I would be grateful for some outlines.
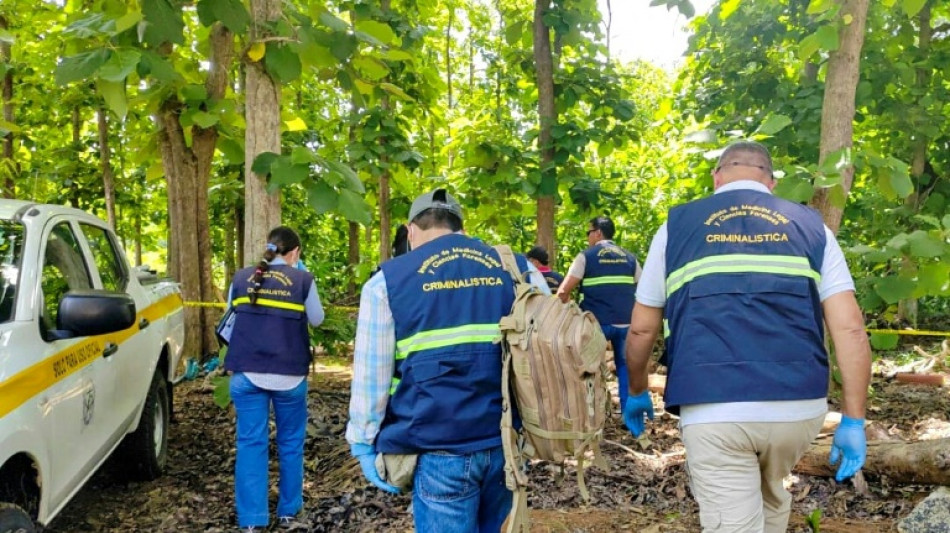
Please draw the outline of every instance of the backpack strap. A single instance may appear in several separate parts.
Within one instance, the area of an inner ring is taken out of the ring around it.
[[[518,268],[516,259],[514,253],[508,245],[501,244],[493,247],[500,256],[502,264],[505,269],[512,277],[515,283],[528,283]]]
[[[512,508],[507,519],[507,533],[528,533],[530,524],[527,506],[527,490],[528,479],[524,469],[524,460],[519,442],[519,432],[513,428],[511,381],[512,358],[507,339],[503,336],[501,341],[502,351],[502,408],[501,431],[502,443],[505,460],[505,468],[506,486],[513,494]],[[498,245],[493,248],[498,252],[505,270],[511,275],[515,283],[516,306],[519,293],[519,286],[526,283],[519,270],[513,252],[508,245]],[[503,322],[510,317],[503,317]]]

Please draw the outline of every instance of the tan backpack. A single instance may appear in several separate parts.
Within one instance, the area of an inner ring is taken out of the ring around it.
[[[502,391],[503,395],[502,440],[506,463],[506,485],[514,494],[512,510],[508,520],[508,533],[528,531],[527,502],[527,476],[523,468],[526,457],[561,464],[570,457],[577,461],[578,487],[585,500],[589,498],[583,475],[585,452],[591,451],[594,457],[593,464],[606,471],[607,465],[601,454],[599,445],[608,413],[608,397],[606,387],[607,370],[604,361],[606,341],[599,324],[591,313],[583,311],[573,302],[563,304],[557,296],[543,294],[524,279],[508,246],[495,246],[506,269],[515,281],[516,297],[510,313],[499,321],[503,350]],[[514,429],[511,409],[512,395],[523,424],[521,432]]]

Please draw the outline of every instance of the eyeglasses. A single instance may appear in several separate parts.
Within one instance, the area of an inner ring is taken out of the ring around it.
[[[773,173],[772,172],[771,168],[761,165],[748,164],[744,163],[736,162],[729,163],[725,163],[714,168],[714,173],[719,171],[725,166],[741,166],[746,167],[757,168],[769,174]]]
[[[587,235],[589,236],[594,232],[599,231],[599,228],[593,228],[595,229],[590,229],[587,231]]]

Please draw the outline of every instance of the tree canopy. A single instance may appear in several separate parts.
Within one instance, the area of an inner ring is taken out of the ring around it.
[[[392,226],[405,221],[411,199],[444,184],[463,202],[468,233],[525,251],[538,241],[549,245],[555,268],[563,270],[585,243],[586,220],[603,213],[615,219],[619,243],[642,257],[669,207],[711,192],[711,163],[725,143],[742,138],[760,140],[774,153],[781,197],[841,211],[839,236],[858,286],[859,301],[875,322],[935,324],[950,316],[950,128],[946,120],[950,105],[950,5],[930,0],[864,2],[865,18],[857,18],[854,0],[722,0],[698,16],[688,0],[653,0],[654,9],[674,9],[686,15],[692,36],[682,65],[675,73],[610,54],[607,36],[624,22],[604,18],[595,0],[288,0],[6,0],[0,7],[0,75],[2,94],[0,181],[6,196],[73,205],[107,216],[111,203],[118,232],[136,261],[161,265],[184,282],[188,299],[219,301],[233,271],[258,259],[260,227],[276,219],[300,230],[305,258],[327,302],[354,303],[354,290],[387,255]],[[853,129],[849,142],[823,150],[823,114],[838,83],[833,72],[859,22],[865,26],[855,61],[854,116],[839,113],[833,118]],[[195,313],[190,347],[195,351],[213,351],[212,315]],[[263,198],[271,202],[271,218],[248,217],[248,205]],[[262,81],[274,91],[267,108],[261,102]],[[909,302],[919,302],[919,313],[907,313]]]

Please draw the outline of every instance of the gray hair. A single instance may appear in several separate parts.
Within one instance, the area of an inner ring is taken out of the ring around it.
[[[772,176],[773,169],[771,157],[767,148],[763,145],[757,142],[751,141],[738,141],[728,145],[721,154],[717,163],[717,169],[729,166],[746,166],[758,168],[770,176]]]

